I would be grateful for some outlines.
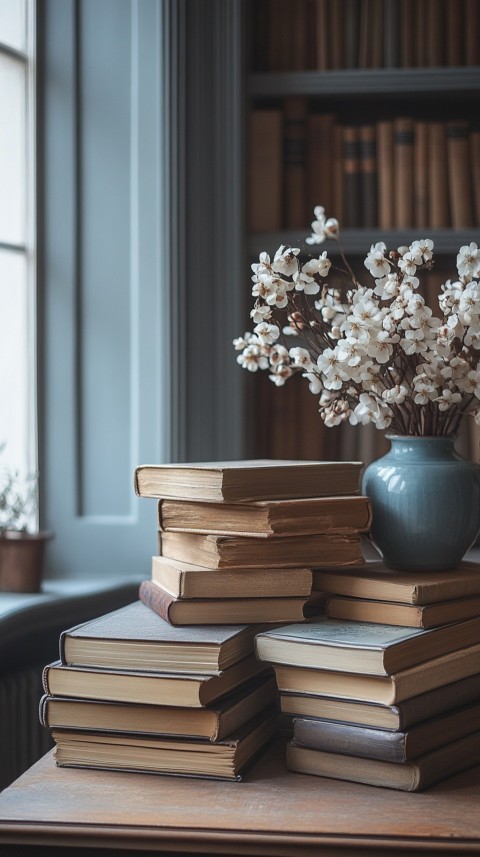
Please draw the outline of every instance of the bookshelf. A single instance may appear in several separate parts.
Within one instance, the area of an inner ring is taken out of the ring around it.
[[[480,48],[472,34],[480,32],[480,4],[462,0],[433,3],[429,0],[354,0],[256,0],[244,19],[247,49],[246,98],[247,134],[247,249],[250,262],[263,250],[273,253],[281,243],[301,247],[304,253],[327,249],[330,256],[336,255],[334,241],[313,249],[305,245],[315,204],[325,204],[326,215],[339,218],[342,229],[342,244],[351,261],[361,270],[370,245],[382,240],[392,249],[424,236],[434,240],[436,265],[427,291],[433,300],[440,282],[456,274],[455,260],[459,247],[480,239],[480,125],[476,120],[480,91]],[[295,377],[279,390],[258,372],[255,399],[257,453],[274,457],[343,457],[356,448],[361,458],[376,457],[386,447],[379,431],[368,440],[366,456],[347,425],[325,430],[316,411],[316,401],[304,380]],[[373,137],[374,174],[364,181],[360,143],[356,142],[355,179],[348,174],[345,128],[354,140],[367,130]],[[270,159],[255,164],[256,131],[251,117],[262,113],[270,115]],[[380,123],[388,128],[391,151],[385,149],[380,161]],[[312,167],[313,134],[323,167]],[[347,212],[353,180],[356,184],[357,206]],[[404,143],[405,127],[410,135],[408,149],[399,154],[399,139]],[[258,198],[263,201],[256,222],[251,216]],[[288,113],[293,111],[293,132],[289,143]],[[393,210],[385,213],[385,199],[389,200]],[[355,427],[356,437],[366,433]],[[328,136],[328,143],[322,143],[321,134]]]

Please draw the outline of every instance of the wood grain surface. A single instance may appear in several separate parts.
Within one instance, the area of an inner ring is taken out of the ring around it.
[[[459,775],[421,794],[410,794],[286,772],[284,744],[278,743],[254,766],[242,782],[229,784],[204,780],[56,768],[50,753],[0,795],[0,853],[7,854],[6,844],[97,847],[181,852],[289,855],[316,853],[341,855],[354,854],[363,849],[380,854],[388,849],[398,853],[480,853],[480,767]]]

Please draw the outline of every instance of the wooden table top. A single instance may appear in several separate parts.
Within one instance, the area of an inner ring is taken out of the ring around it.
[[[291,773],[285,769],[283,742],[279,742],[260,759],[240,784],[195,779],[56,768],[50,753],[0,795],[0,854],[17,852],[7,849],[7,843],[35,846],[81,846],[86,849],[111,848],[179,852],[290,856],[310,854],[354,855],[364,848],[367,855],[378,853],[443,854],[480,853],[480,767],[451,778],[423,793],[412,794]]]

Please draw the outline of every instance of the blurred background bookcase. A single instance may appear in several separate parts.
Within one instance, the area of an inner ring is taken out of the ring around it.
[[[433,309],[441,282],[456,276],[455,259],[460,246],[480,238],[480,4],[474,0],[254,0],[245,15],[246,115],[246,229],[249,261],[256,259],[260,251],[274,252],[281,243],[305,248],[314,204],[324,204],[327,216],[337,216],[342,226],[342,243],[365,283],[370,276],[362,264],[370,245],[382,240],[392,249],[421,237],[434,239],[436,264],[421,287]],[[279,389],[267,379],[268,373],[258,372],[254,381],[254,454],[278,458],[359,458],[369,462],[389,446],[376,429],[345,426],[326,430],[318,414],[316,397],[309,392],[306,381],[297,375]],[[464,451],[478,459],[478,439],[475,427],[465,426],[460,444]],[[316,249],[334,254],[334,241]]]

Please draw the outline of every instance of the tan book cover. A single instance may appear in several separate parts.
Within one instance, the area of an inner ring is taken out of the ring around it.
[[[394,120],[394,215],[396,228],[411,228],[414,224],[414,124],[412,119],[400,117]]]
[[[429,122],[428,129],[429,173],[428,177],[429,197],[429,225],[433,228],[441,228],[450,226],[450,218],[448,192],[448,175],[447,152],[445,123],[441,122]]]
[[[347,619],[355,621],[376,623],[428,629],[438,627],[466,619],[480,616],[480,596],[476,596],[421,606],[394,602],[387,602],[337,596],[331,596],[326,600],[325,611],[328,616],[335,619]]]
[[[446,131],[449,193],[451,224],[454,229],[474,226],[474,219],[472,184],[472,174],[470,169],[469,144],[469,124],[465,121],[449,121],[446,126]]]
[[[282,228],[282,178],[283,162],[282,145],[283,141],[282,114],[279,109],[255,109],[250,112],[248,119],[248,171],[247,218],[250,232],[264,232],[277,231]]]

